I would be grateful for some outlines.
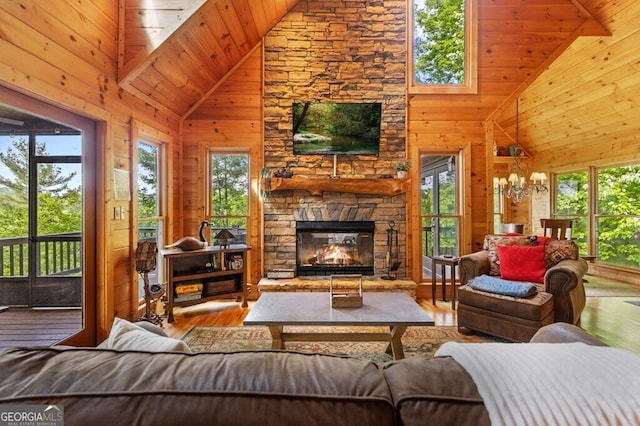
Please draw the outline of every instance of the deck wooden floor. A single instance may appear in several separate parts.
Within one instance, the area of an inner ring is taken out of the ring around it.
[[[0,311],[0,352],[10,347],[21,346],[49,346],[77,332],[82,326],[82,311],[78,309],[64,309],[60,310],[44,309],[27,309],[11,308]]]

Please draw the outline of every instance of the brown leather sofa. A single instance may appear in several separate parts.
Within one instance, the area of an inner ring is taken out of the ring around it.
[[[543,284],[538,285],[538,292],[533,298],[517,299],[469,289],[466,284],[472,279],[483,274],[490,275],[489,251],[487,249],[460,257],[459,266],[462,286],[458,293],[458,327],[461,332],[479,331],[512,341],[527,342],[539,328],[554,322],[563,322],[571,324],[579,324],[580,316],[586,302],[583,277],[589,268],[583,259],[568,259],[560,261],[546,270]]]
[[[96,348],[42,348],[38,349],[12,349],[0,355],[0,404],[56,404],[63,408],[65,425],[155,425],[178,424],[203,425],[217,424],[232,425],[422,425],[426,424],[489,425],[488,413],[473,381],[467,372],[451,358],[410,358],[383,364],[345,357],[278,351],[223,353],[195,353],[124,351]],[[534,336],[533,342],[580,342],[602,344],[576,327],[554,325],[538,337]]]

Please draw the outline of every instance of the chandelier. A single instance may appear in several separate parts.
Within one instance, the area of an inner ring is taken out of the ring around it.
[[[522,164],[522,158],[524,153],[519,144],[519,133],[518,100],[516,98],[516,143],[514,153],[514,159],[508,179],[503,177],[502,178],[494,177],[493,180],[494,192],[505,196],[511,199],[516,203],[520,203],[524,196],[529,196],[534,193],[544,192],[548,192],[547,182],[548,180],[546,173],[533,171],[529,178],[529,183],[526,182],[526,173]]]

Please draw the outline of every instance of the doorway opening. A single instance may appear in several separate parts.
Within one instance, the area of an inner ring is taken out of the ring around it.
[[[94,169],[95,123],[89,120],[2,88],[0,92],[0,192],[2,199],[0,206],[0,305],[9,310],[21,310],[35,319],[39,312],[48,311],[46,332],[38,331],[40,338],[49,336],[54,343],[80,333],[91,342],[95,335],[95,320],[88,321],[86,307],[93,306],[95,279],[87,270],[95,271],[95,197],[95,182]],[[28,329],[10,334],[17,345],[24,345],[29,337]]]
[[[457,165],[459,162],[456,154],[441,155],[423,154],[420,158],[421,206],[422,240],[422,279],[425,280],[434,274],[431,257],[444,255],[453,256],[459,256],[459,233],[461,216],[460,211],[458,189],[459,174]]]

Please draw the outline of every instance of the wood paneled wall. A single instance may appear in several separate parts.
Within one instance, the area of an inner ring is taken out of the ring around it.
[[[0,84],[32,97],[92,119],[98,122],[97,168],[86,172],[97,174],[98,227],[97,232],[98,250],[97,303],[97,340],[103,339],[110,328],[114,316],[131,318],[138,301],[132,299],[132,286],[137,286],[137,276],[132,265],[133,250],[132,217],[128,214],[125,220],[114,220],[114,206],[123,206],[127,214],[131,212],[131,202],[115,202],[112,196],[113,168],[132,170],[131,157],[132,144],[131,123],[133,119],[143,122],[165,134],[177,137],[178,122],[119,89],[117,83],[118,1],[84,2],[0,1],[0,53]]]
[[[639,163],[640,156],[640,122],[637,118],[640,101],[640,27],[636,24],[640,11],[640,2],[629,0],[603,3],[595,0],[583,1],[586,9],[610,32],[610,36],[580,37],[574,42],[520,94],[518,122],[520,142],[531,156],[529,163],[530,169],[548,173],[584,170],[592,167]],[[511,213],[520,218],[524,217],[533,233],[539,228],[539,218],[550,213],[551,193],[539,195],[513,207]],[[514,141],[516,133],[515,97],[495,113],[497,122]]]
[[[640,123],[636,116],[640,94],[638,24],[640,2],[629,0],[609,1],[581,0],[586,10],[604,24],[612,36],[581,37],[560,55],[565,40],[582,33],[599,34],[599,29],[583,12],[577,0],[558,2],[552,0],[533,2],[480,2],[480,83],[478,96],[410,96],[407,102],[408,151],[415,165],[420,152],[461,150],[465,174],[464,221],[464,252],[476,249],[474,245],[490,227],[491,150],[486,147],[492,131],[484,120],[498,106],[499,112],[491,117],[514,136],[513,98],[518,93],[522,101],[520,110],[521,142],[533,157],[531,166],[549,172],[640,160]],[[149,105],[117,87],[118,59],[124,52],[118,45],[119,0],[89,2],[21,0],[0,2],[0,84],[95,120],[99,123],[98,212],[100,225],[98,231],[98,338],[105,336],[114,315],[131,318],[135,302],[131,296],[136,277],[132,269],[133,220],[129,214],[125,220],[113,220],[113,208],[119,204],[131,213],[131,204],[112,200],[112,168],[132,169],[133,119],[181,143],[170,143],[173,197],[171,237],[193,234],[204,214],[204,154],[207,148],[235,146],[252,152],[252,190],[257,191],[257,178],[263,159],[263,130],[261,54],[259,49],[217,88],[213,96],[194,101],[198,106],[184,122],[167,106]],[[251,223],[256,227],[252,255],[252,280],[260,273],[261,223]],[[416,184],[408,220],[414,232],[419,226],[419,212],[415,203]],[[520,205],[513,212],[514,217],[530,217],[529,205]],[[558,54],[558,59],[536,79],[538,65],[549,63]],[[291,8],[296,0],[273,2]],[[266,32],[273,23],[261,21],[260,27]],[[274,16],[283,16],[287,10],[276,7]],[[250,206],[258,212],[261,203]]]
[[[488,227],[488,219],[492,216],[487,195],[487,174],[485,134],[485,126],[483,121],[424,121],[414,115],[410,100],[408,115],[408,135],[409,157],[413,166],[410,172],[411,181],[417,183],[412,186],[412,192],[408,202],[409,230],[410,263],[414,280],[420,281],[422,274],[421,250],[423,234],[420,213],[420,169],[420,155],[457,155],[463,186],[460,190],[459,201],[461,205],[460,253],[475,251],[476,247],[472,247],[472,241],[481,241]]]
[[[175,239],[188,235],[196,236],[198,227],[201,221],[206,219],[210,213],[206,206],[207,150],[223,150],[249,153],[251,174],[250,187],[250,218],[248,233],[249,237],[248,244],[253,248],[248,254],[249,263],[248,268],[249,284],[257,284],[262,275],[262,205],[259,193],[259,178],[263,160],[263,125],[262,88],[263,84],[262,49],[259,45],[253,52],[220,86],[213,95],[204,100],[194,112],[183,122],[183,134],[182,169],[180,173],[180,191],[183,196],[182,204],[174,206],[174,214],[183,214],[183,227],[181,234],[174,234]]]

